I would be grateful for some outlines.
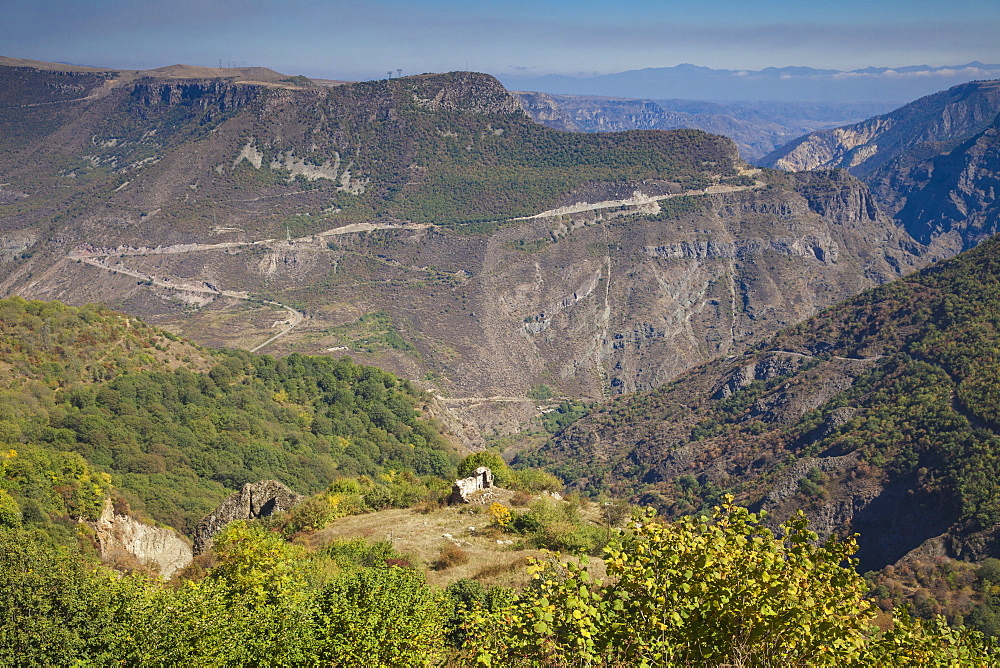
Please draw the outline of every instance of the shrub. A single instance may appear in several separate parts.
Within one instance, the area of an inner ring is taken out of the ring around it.
[[[536,469],[525,469],[512,473],[516,488],[522,490],[535,493],[546,491],[551,492],[560,492],[564,488],[564,484],[560,479],[548,472]]]
[[[12,496],[5,489],[0,489],[0,528],[20,528],[22,521],[22,510]]]
[[[509,509],[505,506],[497,502],[494,502],[488,507],[487,512],[491,519],[492,525],[504,531],[510,527],[512,520],[512,515]]]
[[[437,559],[433,562],[432,567],[436,570],[443,570],[468,563],[469,559],[469,553],[455,545],[448,545],[442,549]]]
[[[1000,559],[992,558],[987,558],[982,561],[976,570],[976,576],[985,589],[994,584],[1000,583]]]
[[[337,564],[344,568],[359,567],[370,567],[383,566],[394,560],[404,560],[404,556],[396,551],[388,541],[380,541],[370,544],[362,538],[346,540],[336,540],[327,545],[321,550],[321,554],[331,557]]]
[[[317,598],[316,627],[320,633],[310,657],[311,662],[340,665],[423,665],[434,663],[444,650],[444,620],[447,612],[444,597],[429,588],[422,574],[413,570],[401,568],[363,569],[349,573],[327,586]]]
[[[948,628],[942,619],[928,624],[902,614],[890,630],[880,634],[873,624],[878,610],[865,598],[868,588],[851,556],[857,547],[853,538],[818,544],[802,512],[782,524],[778,536],[762,525],[760,516],[731,504],[731,497],[709,517],[688,516],[670,524],[660,523],[651,509],[605,552],[608,581],[594,582],[582,562],[563,563],[555,554],[530,566],[534,583],[519,600],[498,614],[480,614],[464,645],[480,662],[495,665],[874,665],[996,665],[999,653],[976,633]]]
[[[522,507],[526,506],[530,503],[532,498],[530,494],[526,492],[522,491],[518,491],[510,498],[511,505],[516,506]]]
[[[540,384],[533,387],[528,391],[527,396],[532,399],[538,401],[544,401],[552,398],[554,394],[551,388],[548,385]]]

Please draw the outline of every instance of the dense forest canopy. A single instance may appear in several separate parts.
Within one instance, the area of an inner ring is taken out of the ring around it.
[[[0,433],[5,449],[18,453],[9,457],[7,486],[15,496],[56,511],[52,501],[40,497],[38,477],[51,467],[80,469],[81,480],[95,477],[113,484],[137,510],[187,533],[227,494],[248,482],[274,478],[304,493],[317,493],[338,477],[375,476],[388,470],[449,478],[454,472],[458,458],[435,424],[421,417],[418,409],[426,399],[422,391],[388,373],[340,359],[294,355],[281,360],[242,352],[201,350],[125,316],[95,307],[75,308],[14,298],[0,301]],[[99,502],[70,507],[72,514],[95,518]]]

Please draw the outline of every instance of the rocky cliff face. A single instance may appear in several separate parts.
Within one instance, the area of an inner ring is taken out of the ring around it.
[[[247,483],[241,490],[230,495],[219,507],[201,521],[195,531],[193,553],[202,554],[212,546],[212,537],[224,528],[226,524],[236,520],[257,519],[288,510],[304,498],[279,482],[271,480],[254,483]]]
[[[211,79],[187,79],[180,81],[149,79],[141,79],[131,88],[130,95],[137,111],[142,108],[173,107],[184,105],[192,105],[222,113],[228,113],[246,105],[258,97],[260,87],[246,84],[237,84],[229,80]]]
[[[897,161],[896,170],[890,173],[880,172],[873,184],[874,189],[892,201],[896,209],[895,217],[915,239],[928,246],[932,256],[947,257],[968,249],[997,233],[1000,213],[997,203],[997,193],[1000,188],[1000,114],[990,127],[963,142],[949,152],[926,160]]]
[[[967,83],[916,101],[893,112],[854,125],[809,134],[761,159],[762,164],[792,171],[841,167],[867,182],[880,206],[914,237],[928,248],[928,258],[945,258],[972,247],[997,231],[994,188],[998,177],[996,151],[996,119],[1000,110],[1000,81]]]
[[[96,533],[101,557],[112,561],[123,553],[136,560],[141,564],[153,567],[163,578],[168,579],[176,572],[186,567],[192,561],[192,549],[190,544],[178,533],[170,529],[145,524],[125,513],[117,513],[110,499],[106,502],[103,512],[96,522],[89,523]]]
[[[278,89],[227,80],[154,78],[118,82],[101,99],[68,102],[70,114],[21,152],[0,153],[0,168],[11,177],[0,213],[11,251],[0,253],[0,291],[76,303],[99,300],[204,343],[258,349],[270,353],[346,354],[422,382],[442,395],[440,405],[464,411],[476,425],[508,431],[537,410],[527,392],[542,383],[565,395],[594,400],[659,385],[708,358],[740,352],[745,345],[864,289],[919,267],[919,247],[873,207],[863,183],[832,173],[773,179],[746,169],[731,141],[696,131],[637,131],[584,135],[555,132],[528,121],[517,100],[489,76],[455,72],[324,88]],[[32,156],[55,155],[56,168]]]
[[[937,153],[942,145],[951,145],[983,130],[990,125],[1000,109],[1000,81],[984,81],[963,84],[915,101],[890,113],[874,117],[860,123],[807,134],[761,158],[758,164],[790,171],[843,168],[864,179],[906,153],[929,151]]]

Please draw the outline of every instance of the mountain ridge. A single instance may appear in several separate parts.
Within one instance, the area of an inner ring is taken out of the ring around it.
[[[829,104],[807,103],[764,103],[722,104],[693,100],[657,100],[552,94],[533,92],[516,92],[522,104],[533,119],[552,128],[569,131],[602,132],[636,129],[660,129],[693,128],[729,137],[738,145],[742,159],[752,163],[795,137],[819,129],[840,125],[893,109],[890,105],[874,103],[847,103]]]
[[[946,257],[969,248],[997,231],[994,186],[1000,166],[996,159],[996,120],[1000,113],[1000,81],[983,81],[964,84],[917,100],[888,114],[877,116],[857,124],[808,134],[760,159],[761,164],[792,170],[839,167],[847,169],[867,183],[883,208],[917,240],[928,246],[931,257]]]
[[[871,206],[863,183],[830,173],[791,177],[749,169],[730,140],[694,130],[582,134],[555,131],[533,123],[499,81],[476,73],[429,75],[338,86],[274,88],[224,79],[137,78],[109,87],[107,73],[60,74],[0,68],[13,85],[4,89],[10,102],[46,103],[0,116],[5,133],[0,158],[6,182],[0,195],[0,290],[39,298],[105,302],[206,344],[259,349],[272,353],[345,354],[424,383],[461,406],[468,433],[513,430],[541,409],[527,393],[544,384],[560,395],[590,400],[657,385],[704,359],[742,349],[748,337],[762,336],[861,290],[922,266],[921,248]],[[495,397],[522,397],[496,406]]]

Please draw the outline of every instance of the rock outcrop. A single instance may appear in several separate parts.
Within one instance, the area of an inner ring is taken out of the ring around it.
[[[149,78],[137,82],[131,92],[132,99],[141,107],[193,106],[208,109],[213,109],[226,113],[247,105],[257,97],[259,87],[247,84],[238,84],[225,79],[186,80],[180,81],[165,81]]]
[[[1000,230],[1000,209],[997,205],[997,193],[1000,188],[1000,113],[991,126],[947,153],[902,168],[889,180],[885,179],[873,185],[882,191],[894,188],[895,201],[900,207],[895,216],[914,238],[929,246],[934,256],[945,257],[973,247]]]
[[[273,480],[268,480],[255,483],[246,483],[241,490],[232,494],[214,511],[203,519],[195,530],[194,545],[194,554],[201,554],[211,547],[212,537],[224,528],[230,521],[262,518],[288,510],[302,500],[302,496],[292,491],[281,483]]]
[[[494,488],[494,476],[491,470],[487,467],[479,467],[474,471],[473,475],[463,479],[454,481],[452,492],[448,499],[448,504],[470,503],[469,498],[473,493]]]
[[[174,573],[186,567],[192,561],[192,549],[188,541],[175,531],[171,529],[146,524],[126,514],[117,512],[110,498],[97,521],[88,523],[94,530],[98,539],[100,556],[105,559],[113,559],[123,553],[133,558],[142,564],[156,569],[161,577],[169,579]]]

